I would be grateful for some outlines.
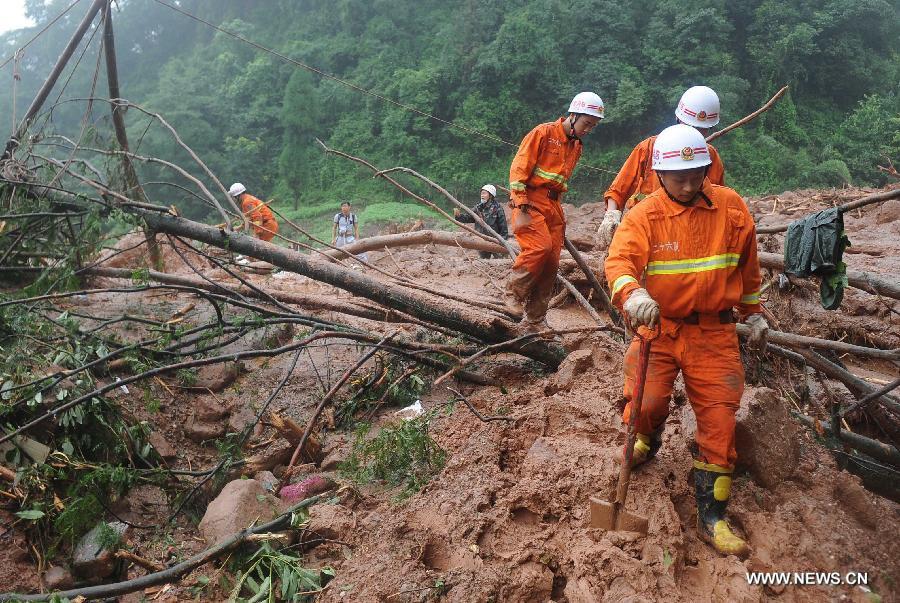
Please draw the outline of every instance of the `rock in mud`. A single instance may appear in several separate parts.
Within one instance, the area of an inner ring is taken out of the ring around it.
[[[876,217],[876,224],[880,225],[895,222],[900,220],[900,200],[894,199],[884,202],[878,210]]]
[[[266,490],[271,492],[274,491],[278,484],[278,479],[269,471],[258,471],[253,477],[253,479],[261,484]]]
[[[70,589],[75,585],[75,580],[71,573],[65,568],[59,566],[55,566],[46,571],[44,578],[45,583],[49,591],[58,591]]]
[[[315,495],[329,490],[334,488],[336,484],[328,477],[321,475],[314,475],[295,484],[291,484],[282,488],[279,495],[284,502],[294,504]]]
[[[177,457],[177,453],[175,449],[161,433],[153,431],[149,434],[148,441],[161,458],[166,461],[173,460]]]
[[[547,387],[547,396],[562,391],[569,391],[574,384],[576,379],[585,375],[587,370],[593,366],[592,355],[592,350],[576,350],[568,355],[564,360],[556,373],[552,378],[550,383]]]
[[[74,552],[72,567],[75,573],[89,580],[98,581],[109,576],[114,572],[116,565],[115,550],[108,549],[101,545],[101,535],[111,529],[121,538],[125,535],[128,530],[127,524],[120,522],[102,522],[81,538]]]
[[[859,477],[842,472],[834,485],[834,496],[841,506],[862,525],[870,529],[875,529],[880,515],[878,507],[874,502],[874,496],[865,490]]]
[[[194,399],[193,408],[195,416],[204,421],[216,421],[224,419],[228,415],[230,411],[222,402],[215,398],[203,396]]]
[[[222,422],[216,421],[211,422],[203,420],[196,416],[192,416],[189,420],[185,428],[185,433],[188,438],[195,442],[199,443],[208,442],[219,438],[225,435],[226,431],[226,424]]]
[[[212,391],[217,393],[223,390],[236,380],[243,370],[243,365],[239,362],[227,362],[227,363],[212,365],[201,367],[198,371],[196,381],[190,386],[193,388]]]
[[[764,488],[772,488],[794,474],[799,458],[797,426],[790,416],[786,405],[779,398],[778,393],[770,389],[761,389],[744,396],[741,406],[736,415],[736,444],[738,459],[737,464],[748,469],[756,482]]]
[[[255,480],[238,479],[226,484],[222,491],[209,505],[199,525],[200,534],[211,544],[215,544],[250,526],[270,521],[283,512],[283,506],[278,499],[266,491],[260,483]]]

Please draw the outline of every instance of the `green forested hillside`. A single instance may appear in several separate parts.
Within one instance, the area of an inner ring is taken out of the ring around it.
[[[716,88],[723,102],[723,126],[754,110],[784,84],[792,86],[789,95],[753,125],[727,135],[717,143],[726,164],[728,181],[745,195],[808,186],[882,184],[884,179],[875,164],[900,157],[900,14],[896,1],[780,0],[711,1],[513,0],[180,0],[181,9],[372,92],[490,136],[483,137],[452,127],[306,70],[214,30],[152,0],[121,0],[115,16],[123,96],[163,114],[224,180],[243,180],[252,190],[308,217],[344,198],[368,203],[399,200],[395,191],[339,158],[325,157],[313,138],[386,167],[405,164],[471,200],[483,182],[505,182],[514,148],[489,137],[517,143],[534,124],[561,116],[574,92],[595,89],[607,103],[607,119],[589,138],[582,163],[605,171],[578,168],[569,201],[597,200],[635,142],[674,122],[673,108],[683,89],[700,83]],[[25,51],[17,87],[17,111],[20,116],[88,4],[84,2]],[[162,128],[145,130],[145,120],[129,112],[129,124],[142,152],[189,162]],[[5,35],[0,44],[8,55],[72,0],[29,0],[37,27]],[[87,97],[97,60],[98,34],[84,56],[62,97]],[[56,128],[77,132],[85,109],[84,102],[61,107],[54,115]],[[12,85],[0,89],[2,114],[12,107]],[[11,82],[12,62],[3,68],[4,81]],[[107,95],[101,73],[97,96]],[[104,106],[91,119],[107,119]],[[159,189],[156,196],[184,194]]]

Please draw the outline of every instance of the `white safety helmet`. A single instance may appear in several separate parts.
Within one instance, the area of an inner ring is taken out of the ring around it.
[[[480,189],[483,191],[487,191],[491,196],[495,198],[497,194],[497,190],[495,186],[491,184],[486,184]]]
[[[237,183],[232,184],[228,192],[232,197],[236,197],[242,194],[247,190],[245,186],[241,183],[237,182]]]
[[[682,96],[675,112],[676,117],[683,123],[699,128],[708,128],[720,123],[720,101],[715,91],[706,86],[694,86],[685,91]]]
[[[581,92],[574,97],[570,104],[568,112],[589,115],[603,119],[604,117],[604,104],[601,98],[596,94],[592,92]]]
[[[710,165],[711,161],[708,147],[702,134],[696,128],[682,124],[677,124],[664,129],[656,138],[653,145],[652,162],[652,169],[662,171],[682,171]]]

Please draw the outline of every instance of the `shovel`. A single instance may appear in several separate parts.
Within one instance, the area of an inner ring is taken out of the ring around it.
[[[646,535],[648,526],[648,518],[626,511],[624,507],[629,486],[634,445],[636,438],[636,422],[641,410],[643,395],[647,374],[652,337],[645,337],[635,332],[640,342],[637,376],[629,419],[625,449],[619,475],[615,501],[604,501],[594,497],[590,498],[591,527],[614,531],[632,531]]]

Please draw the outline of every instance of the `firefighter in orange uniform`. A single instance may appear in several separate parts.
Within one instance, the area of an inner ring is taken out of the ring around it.
[[[604,247],[608,245],[625,209],[629,209],[645,197],[659,188],[659,184],[652,167],[651,157],[655,136],[651,136],[640,143],[634,148],[608,189],[604,194],[607,206],[603,221],[598,229],[600,244]],[[720,101],[715,91],[705,86],[695,86],[685,91],[680,100],[675,112],[678,122],[695,127],[706,137],[710,129],[720,122]],[[712,184],[725,186],[724,166],[716,149],[708,144],[710,163],[707,176]]]
[[[240,183],[234,183],[229,190],[230,195],[239,201],[241,210],[253,226],[254,235],[262,241],[270,242],[278,232],[278,224],[271,210],[261,200],[246,192],[246,187]]]
[[[546,314],[557,272],[565,231],[565,217],[560,203],[562,196],[568,189],[567,182],[582,152],[582,137],[588,134],[604,117],[604,105],[599,96],[591,92],[582,92],[575,96],[570,104],[568,115],[557,120],[539,125],[525,136],[510,167],[511,217],[513,233],[522,250],[513,265],[506,296],[507,306],[516,314],[524,314],[519,329],[523,334],[547,329]]]
[[[706,175],[712,160],[702,134],[690,126],[680,124],[667,128],[655,138],[652,162],[661,186],[628,212],[613,238],[604,269],[615,304],[624,310],[632,327],[649,336],[647,329],[660,325],[660,335],[653,341],[633,456],[634,466],[652,459],[661,445],[661,436],[675,379],[680,369],[697,422],[694,470],[699,535],[721,553],[745,556],[750,552],[747,543],[732,532],[725,519],[735,461],[735,417],[744,387],[744,374],[739,351],[734,311],[751,327],[750,345],[764,347],[768,327],[759,306],[760,274],[754,221],[740,196],[731,189],[713,184]],[[635,338],[625,356],[625,421],[630,416],[639,345]]]

